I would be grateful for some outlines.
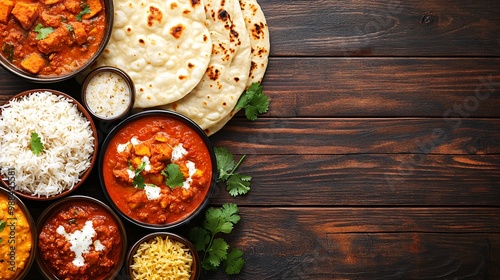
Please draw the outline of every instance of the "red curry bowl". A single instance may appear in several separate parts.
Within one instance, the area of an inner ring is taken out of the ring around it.
[[[36,261],[42,274],[49,280],[70,279],[75,275],[87,275],[94,280],[113,280],[119,273],[125,260],[127,247],[127,238],[125,228],[122,222],[109,206],[97,199],[88,196],[76,195],[61,199],[47,207],[38,220],[37,227],[38,243]],[[65,270],[68,274],[60,275]],[[92,269],[93,275],[89,275]]]
[[[141,227],[152,229],[167,229],[177,227],[187,223],[202,211],[208,203],[216,187],[217,171],[215,154],[210,141],[204,131],[194,122],[188,118],[178,113],[165,110],[152,110],[140,112],[129,117],[116,126],[108,135],[102,144],[98,165],[99,179],[105,195],[112,206],[127,220]]]
[[[7,40],[9,36],[2,35],[2,54],[0,54],[0,65],[12,74],[29,81],[37,83],[55,83],[70,79],[91,65],[104,50],[111,36],[114,19],[114,6],[112,0],[101,0],[98,4],[102,10],[88,19],[83,14],[83,19],[71,22],[67,20],[75,18],[74,14],[70,15],[60,14],[62,10],[66,13],[70,10],[60,8],[55,4],[45,4],[41,2],[36,3],[40,13],[48,12],[51,17],[61,17],[54,28],[46,25],[41,16],[36,16],[30,26],[22,27],[19,23],[14,12],[9,12],[7,24],[2,23],[2,30],[13,36]],[[42,32],[37,29],[41,27],[46,30],[50,29],[46,39],[59,43],[70,37],[77,37],[75,30],[81,36],[81,29],[76,26],[85,26],[86,42],[81,42],[77,39],[68,46],[61,49],[57,46],[42,52],[43,47],[37,46],[39,42],[45,40],[38,38],[37,33]],[[32,61],[24,65],[43,65],[44,61],[46,66],[58,59],[62,60],[59,67],[54,66],[55,70],[48,74],[44,74],[27,71],[20,64],[20,60]],[[26,5],[33,5],[32,1],[14,1]],[[26,53],[26,56],[15,58],[15,53]],[[72,63],[72,69],[58,70]],[[102,36],[102,40],[95,42],[91,39]],[[59,28],[67,28],[69,32],[60,32]],[[30,57],[39,57],[34,60],[26,59]],[[105,24],[95,26],[97,22]],[[61,59],[69,54],[65,60]],[[80,56],[74,54],[79,52]],[[63,34],[64,38],[58,35]],[[83,10],[80,14],[85,13]]]

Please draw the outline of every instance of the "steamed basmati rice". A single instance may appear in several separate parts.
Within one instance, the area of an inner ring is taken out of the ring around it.
[[[94,149],[94,138],[89,120],[82,114],[71,100],[63,96],[53,94],[47,91],[43,91],[30,94],[14,100],[1,107],[2,111],[0,118],[0,166],[2,170],[2,175],[6,176],[6,170],[12,167],[15,171],[15,189],[33,196],[53,196],[72,188],[80,181],[80,177],[90,166],[91,159]],[[40,137],[44,146],[44,152],[36,156],[30,149],[31,132],[36,132]]]

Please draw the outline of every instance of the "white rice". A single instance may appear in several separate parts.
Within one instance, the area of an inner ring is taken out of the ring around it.
[[[94,149],[94,139],[90,123],[82,113],[78,111],[77,105],[67,98],[44,91],[31,94],[12,101],[1,107],[2,111],[0,118],[0,164],[2,175],[6,177],[8,168],[15,168],[15,189],[33,196],[53,196],[72,188],[80,181],[80,177],[90,166],[91,159]],[[36,156],[30,149],[31,132],[37,132],[44,146],[44,152]]]

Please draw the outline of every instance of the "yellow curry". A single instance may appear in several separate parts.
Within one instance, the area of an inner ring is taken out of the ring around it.
[[[3,193],[0,193],[0,280],[13,279],[20,273],[21,273],[27,264],[31,251],[32,245],[32,238],[29,223],[24,213],[15,200],[9,200],[9,196]]]

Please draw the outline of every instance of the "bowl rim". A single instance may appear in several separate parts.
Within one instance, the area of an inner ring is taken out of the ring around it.
[[[74,77],[90,66],[100,55],[106,47],[110,39],[113,30],[114,20],[114,4],[112,0],[103,0],[105,10],[106,20],[105,18],[106,26],[106,30],[103,36],[102,43],[93,56],[81,67],[75,70],[62,76],[40,76],[29,73],[15,66],[11,63],[2,55],[0,55],[0,64],[4,69],[13,74],[17,76],[32,82],[37,83],[54,83],[64,81],[70,79]]]
[[[24,268],[13,280],[20,280],[24,278],[28,274],[32,267],[35,261],[37,253],[38,236],[37,231],[37,225],[30,212],[28,208],[15,192],[10,189],[6,189],[0,185],[0,193],[7,195],[8,199],[14,198],[13,199],[18,207],[24,214],[27,220],[30,227],[32,246],[30,253]]]
[[[133,256],[138,249],[139,245],[152,239],[159,236],[162,237],[167,237],[174,240],[182,243],[188,247],[191,252],[193,257],[192,272],[191,276],[189,280],[195,280],[199,279],[202,271],[201,262],[199,254],[194,245],[189,239],[183,236],[179,235],[175,233],[163,231],[156,232],[150,233],[142,237],[131,246],[127,253],[125,265],[126,265],[125,270],[129,279],[134,280],[131,264],[133,263]]]
[[[113,279],[119,274],[126,259],[127,249],[127,235],[125,227],[119,216],[107,204],[96,198],[84,195],[73,195],[61,199],[48,206],[41,214],[37,221],[37,236],[40,234],[44,226],[51,217],[58,213],[58,211],[67,206],[72,205],[78,202],[85,202],[97,205],[109,213],[113,218],[119,229],[121,240],[120,244],[121,248],[118,261],[113,269],[105,279],[108,280]],[[47,266],[45,262],[41,257],[40,250],[38,250],[35,258],[39,269],[39,270],[45,278],[50,280],[59,278],[52,272],[52,269]]]
[[[98,171],[99,181],[104,194],[110,205],[126,220],[138,226],[146,229],[161,230],[165,230],[175,228],[186,224],[202,212],[204,208],[208,205],[211,198],[215,194],[217,175],[217,167],[215,154],[213,146],[210,140],[204,131],[194,121],[183,115],[174,111],[158,109],[139,112],[128,117],[113,128],[106,137],[101,146],[98,163]],[[114,202],[111,198],[108,192],[104,181],[102,169],[107,147],[116,134],[126,125],[139,119],[151,116],[161,116],[169,118],[174,118],[181,121],[189,126],[199,135],[206,146],[211,159],[212,171],[212,177],[210,181],[209,188],[205,197],[199,206],[192,212],[190,214],[175,222],[167,224],[155,224],[145,223],[132,218],[122,211]]]
[[[130,76],[124,71],[120,68],[112,66],[101,66],[92,70],[85,78],[82,84],[81,91],[81,96],[82,104],[92,116],[98,120],[102,121],[106,121],[110,122],[124,119],[129,115],[133,107],[135,100],[135,86]],[[126,110],[122,114],[112,117],[107,117],[109,118],[99,116],[88,106],[87,99],[86,90],[91,79],[98,74],[105,72],[111,72],[116,74],[123,78],[127,84],[130,90],[130,96],[129,103]]]
[[[17,94],[11,97],[3,106],[7,105],[13,100],[38,92],[49,92],[56,95],[64,97],[68,99],[77,106],[77,108],[89,122],[92,130],[92,134],[94,138],[94,150],[91,156],[90,166],[86,171],[82,173],[80,177],[80,181],[75,184],[71,189],[67,189],[56,195],[50,196],[49,197],[43,196],[35,196],[15,190],[12,190],[19,196],[31,200],[41,201],[45,201],[54,200],[68,195],[83,185],[86,180],[92,171],[92,170],[95,165],[98,155],[99,145],[97,128],[91,116],[84,106],[77,101],[76,99],[69,95],[60,91],[51,89],[30,89]],[[5,187],[10,188],[4,180],[2,180],[2,175],[0,174],[1,185],[3,184]],[[2,114],[2,110],[0,110],[0,117]]]

